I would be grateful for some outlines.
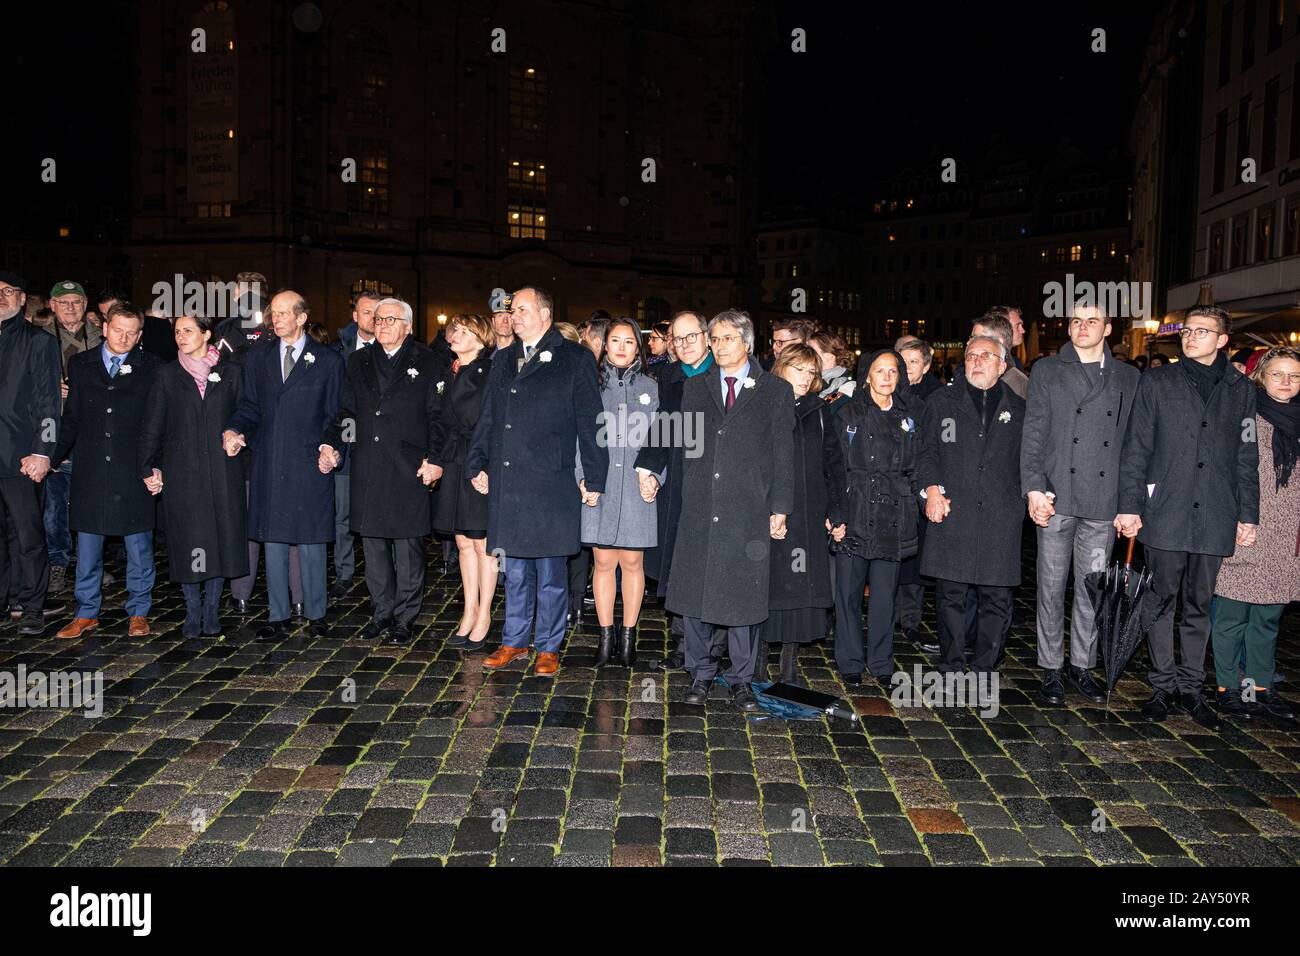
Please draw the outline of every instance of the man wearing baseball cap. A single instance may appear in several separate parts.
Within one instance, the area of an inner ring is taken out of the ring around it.
[[[495,338],[496,349],[500,350],[508,347],[513,343],[515,338],[512,326],[512,295],[504,290],[496,290],[489,306],[492,311],[491,321]]]
[[[26,282],[13,272],[0,272],[0,525],[9,529],[10,535],[0,534],[0,595],[23,609],[18,634],[34,636],[44,631],[43,611],[49,576],[43,518],[41,482],[48,472],[56,443],[60,410],[59,387],[61,374],[57,345],[49,334],[24,320]],[[16,551],[11,550],[9,540],[16,542]]]

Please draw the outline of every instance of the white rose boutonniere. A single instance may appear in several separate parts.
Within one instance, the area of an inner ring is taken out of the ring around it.
[[[756,385],[755,379],[751,377],[746,377],[742,386],[747,389],[753,389]]]
[[[409,377],[414,381],[418,377],[419,373],[417,369],[413,368],[409,368],[406,370]],[[439,382],[439,392],[441,392],[441,386],[443,383]]]
[[[314,355],[310,352],[305,352],[302,357],[305,362],[309,365],[313,364],[316,360]]]
[[[638,400],[641,405],[649,405],[651,401],[650,395],[644,393],[640,395]]]
[[[915,431],[915,424],[912,418],[906,416],[900,423],[901,430],[907,433],[911,433]]]
[[[436,390],[438,394],[442,394],[444,390],[445,386],[445,381],[441,381],[436,384]]]
[[[548,350],[547,350],[540,353],[538,357],[540,361],[545,363],[552,361],[552,353]]]
[[[220,382],[221,379],[218,373],[212,372],[207,376],[207,381],[214,383]]]
[[[132,366],[129,364],[123,364],[119,367],[118,374],[121,375],[127,375],[131,374],[132,370]]]
[[[1011,415],[1009,411],[1002,411],[998,417],[998,420],[1003,423],[1009,422],[1011,418]]]

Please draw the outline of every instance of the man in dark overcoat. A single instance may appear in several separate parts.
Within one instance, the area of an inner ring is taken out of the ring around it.
[[[1229,341],[1230,319],[1227,312],[1209,305],[1190,309],[1181,328],[1183,360],[1142,374],[1122,456],[1117,529],[1127,537],[1137,536],[1144,546],[1146,564],[1153,576],[1152,592],[1167,604],[1148,633],[1153,698],[1143,707],[1143,717],[1156,722],[1181,709],[1209,729],[1219,729],[1218,717],[1202,698],[1205,656],[1211,629],[1209,612],[1221,559],[1255,543],[1259,510],[1258,450],[1255,437],[1256,386],[1229,363],[1223,350]],[[1176,600],[1181,588],[1183,601],[1179,637],[1181,664],[1175,664],[1173,625]]]
[[[553,324],[553,299],[539,287],[524,287],[512,296],[513,343],[495,352],[481,412],[465,466],[476,490],[489,496],[487,549],[506,558],[506,606],[502,645],[483,662],[489,668],[504,666],[517,657],[527,655],[536,617],[536,675],[549,676],[557,673],[568,608],[567,558],[580,548],[580,510],[584,503],[594,507],[604,490],[609,454],[596,440],[603,407],[591,351],[566,339]],[[581,458],[587,493],[583,496],[574,477],[574,448]]]
[[[421,607],[425,574],[424,535],[430,524],[430,477],[425,482],[436,431],[440,400],[436,359],[432,351],[411,336],[413,314],[410,305],[397,297],[378,300],[374,310],[375,345],[353,352],[347,361],[346,383],[341,404],[320,445],[320,469],[327,474],[343,461],[345,447],[351,447],[350,530],[362,536],[366,582],[372,604],[372,619],[359,634],[364,639],[374,639],[387,631],[389,644],[405,644],[413,639],[412,627]]]
[[[686,666],[694,679],[685,701],[704,705],[719,665],[712,651],[713,627],[726,628],[731,665],[725,676],[736,706],[747,713],[759,709],[751,687],[756,664],[757,640],[754,627],[769,616],[770,539],[786,537],[786,519],[793,506],[793,435],[795,420],[793,391],[787,382],[764,371],[754,354],[754,329],[748,314],[728,309],[711,319],[708,330],[715,363],[707,372],[689,379],[683,390],[682,413],[701,421],[702,446],[684,460],[682,511],[673,553],[666,608],[683,616],[686,645]]]
[[[951,387],[935,391],[926,402],[920,432],[922,442],[917,470],[929,521],[920,573],[936,579],[936,607],[940,636],[940,671],[966,671],[965,628],[967,596],[974,589],[976,604],[976,643],[970,669],[980,672],[995,671],[1004,638],[1013,592],[1020,581],[1021,531],[1024,515],[1019,476],[1019,458],[1026,403],[1000,380],[1006,369],[1007,351],[1000,337],[974,336],[965,344],[964,376]]]
[[[1065,681],[1090,701],[1101,702],[1106,694],[1088,672],[1097,661],[1097,633],[1092,601],[1087,596],[1085,576],[1107,568],[1115,536],[1114,517],[1118,510],[1119,461],[1140,375],[1138,369],[1113,358],[1106,340],[1112,328],[1109,318],[1095,305],[1075,308],[1067,328],[1070,339],[1057,354],[1036,361],[1030,380],[1021,452],[1021,483],[1030,517],[1037,526],[1037,659],[1045,674],[1038,696],[1047,703],[1057,705],[1065,702]],[[1064,666],[1064,599],[1072,562],[1074,582],[1069,667]]]
[[[151,634],[148,620],[155,578],[153,536],[156,521],[156,501],[138,477],[141,427],[154,377],[163,363],[140,346],[144,313],[129,303],[119,302],[108,311],[100,347],[74,355],[68,362],[68,391],[52,467],[56,467],[75,451],[77,464],[71,476],[69,527],[78,532],[75,595],[78,606],[74,619],[56,636],[73,639],[96,627],[102,599],[103,550],[106,536],[123,536],[127,559],[128,636],[141,637]]]
[[[264,542],[270,610],[268,625],[257,632],[260,639],[273,640],[287,635],[291,608],[289,596],[289,548],[297,543],[303,579],[304,610],[312,637],[326,634],[326,544],[334,538],[333,478],[319,470],[319,440],[336,414],[343,390],[344,361],[336,351],[311,339],[304,330],[310,314],[304,298],[290,289],[276,294],[270,302],[271,323],[278,341],[254,347],[246,352],[243,396],[222,437],[227,454],[234,457],[245,444],[251,451],[250,499],[248,513],[249,538]]]
[[[42,482],[49,473],[58,431],[62,372],[58,346],[54,338],[24,319],[27,282],[15,273],[0,271],[0,613],[8,603],[23,609],[18,631],[21,636],[38,635],[45,629],[43,611],[49,580],[49,568],[43,519]]]

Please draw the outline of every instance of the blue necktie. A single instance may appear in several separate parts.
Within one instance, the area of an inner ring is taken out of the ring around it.
[[[110,360],[111,367],[109,371],[110,378],[116,378],[123,360],[121,356],[113,356]]]
[[[525,361],[528,361],[533,353],[535,346],[525,344],[524,349],[524,357]]]

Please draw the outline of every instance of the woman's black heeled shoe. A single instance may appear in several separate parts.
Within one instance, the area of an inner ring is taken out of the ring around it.
[[[629,668],[635,666],[636,656],[636,625],[622,627],[619,634],[619,654],[622,665]]]
[[[595,667],[601,667],[608,663],[613,656],[616,636],[615,626],[599,626],[599,639],[598,648],[594,664]]]

